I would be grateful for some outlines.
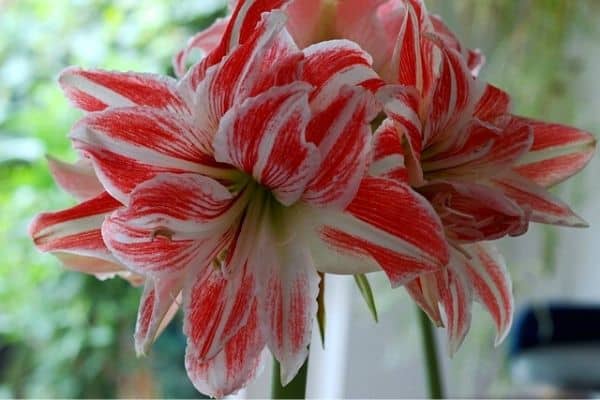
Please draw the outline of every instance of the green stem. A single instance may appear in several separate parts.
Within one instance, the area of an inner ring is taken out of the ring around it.
[[[419,323],[423,340],[423,346],[429,393],[429,397],[433,399],[440,399],[444,398],[442,385],[441,374],[438,359],[438,354],[436,341],[434,335],[434,328],[427,315],[420,309],[418,310],[419,318]]]
[[[274,361],[272,379],[272,390],[271,399],[304,399],[306,392],[308,361],[308,357],[293,380],[284,387],[281,382],[280,377],[280,363],[275,358]]]

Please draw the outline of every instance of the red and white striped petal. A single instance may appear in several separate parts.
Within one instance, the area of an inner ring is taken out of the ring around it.
[[[393,287],[403,285],[421,274],[438,270],[448,262],[449,252],[441,223],[438,216],[426,200],[412,190],[408,185],[388,179],[369,177],[362,181],[356,196],[344,212],[330,217],[326,214],[322,217],[321,239],[341,251],[354,255],[371,257],[385,271]]]
[[[483,176],[495,176],[510,169],[516,161],[530,150],[533,140],[531,128],[514,120],[504,126],[500,125],[490,125],[474,119],[466,128],[463,135],[457,135],[457,140],[447,140],[448,148],[436,154],[433,150],[429,151],[429,157],[423,163],[423,168],[429,180],[439,177],[443,178],[451,176],[472,177],[476,179]]]
[[[346,250],[335,247],[322,239],[319,235],[319,229],[316,233],[306,240],[306,244],[310,249],[315,267],[319,272],[336,274],[341,275],[350,275],[367,273],[381,271],[379,264],[368,255],[350,253]]]
[[[401,25],[396,43],[396,48],[393,55],[392,66],[392,71],[395,75],[393,81],[409,87],[414,87],[421,95],[425,95],[427,91],[426,76],[424,76],[424,68],[430,68],[435,69],[436,65],[424,65],[421,50],[421,36],[419,19],[413,7],[409,6],[406,9],[406,14]]]
[[[188,113],[189,111],[184,101],[177,92],[175,79],[159,75],[127,72],[128,73],[98,70],[86,70],[74,67],[69,67],[62,72],[59,78],[59,82],[63,90],[74,106],[86,111],[100,111],[110,107],[145,106],[177,112]]]
[[[256,299],[247,306],[252,309],[245,325],[225,346],[223,350],[210,360],[205,361],[198,357],[195,348],[189,345],[186,350],[185,364],[188,375],[197,390],[207,395],[217,398],[222,398],[241,389],[257,375],[262,368],[263,358],[263,350],[265,346],[265,339],[259,323]]]
[[[311,88],[304,83],[298,82],[287,86],[275,87],[232,108],[223,117],[214,141],[215,157],[218,161],[233,165],[251,175],[260,183],[270,189],[278,200],[285,205],[289,205],[297,201],[316,172],[320,161],[318,150],[315,145],[306,141],[305,130],[311,116],[308,100],[308,94]]]
[[[195,67],[183,78],[182,85],[187,86],[195,92],[196,104],[194,108],[196,119],[204,130],[213,134],[217,130],[221,117],[234,105],[277,84],[284,84],[290,82],[279,82],[278,75],[283,74],[293,75],[298,68],[299,59],[300,55],[288,34],[284,31],[285,17],[281,12],[273,12],[264,16],[251,37],[243,44],[236,48],[218,64],[208,69],[205,75],[200,76],[194,68],[201,68],[200,63]],[[297,81],[297,71],[292,80]],[[296,64],[290,66],[290,60]]]
[[[512,117],[532,127],[533,131],[533,144],[529,152],[518,161],[514,169],[519,174],[543,187],[549,187],[559,183],[578,172],[587,164],[594,154],[597,140],[590,133],[564,125],[544,122],[522,117]]]
[[[411,297],[417,304],[428,316],[432,322],[438,327],[443,327],[444,325],[438,304],[440,297],[438,290],[436,275],[441,272],[434,272],[422,275],[405,284],[405,288]]]
[[[79,200],[86,200],[95,197],[103,192],[104,189],[97,177],[90,161],[86,159],[81,159],[73,164],[66,163],[49,156],[47,158],[50,171],[56,183],[65,191]]]
[[[474,80],[462,56],[452,49],[440,47],[441,59],[432,90],[428,112],[428,126],[424,133],[424,143],[432,144],[447,140],[448,136],[453,135],[457,126],[463,126],[471,116],[470,108],[476,99],[480,98],[481,85]],[[423,42],[428,43],[433,47],[442,46],[433,39],[425,38]]]
[[[102,225],[102,234],[106,244],[115,257],[130,269],[143,274],[158,274],[182,271],[191,266],[203,266],[209,264],[231,240],[231,225],[241,213],[247,202],[247,197],[245,193],[235,198],[219,183],[203,176],[192,174],[168,174],[159,176],[139,186],[132,194],[130,206],[113,213]]]
[[[472,290],[463,265],[464,256],[454,249],[450,261],[447,267],[435,272],[423,275],[406,285],[407,290],[413,299],[438,327],[445,326],[447,330],[449,352],[451,356],[458,350],[470,328],[471,316]],[[443,307],[444,313],[443,319],[440,312],[439,305]]]
[[[196,129],[191,120],[181,118],[172,113],[144,107],[127,107],[106,110],[102,112],[89,114],[76,125],[71,133],[71,137],[74,147],[92,160],[98,177],[108,192],[124,203],[128,202],[130,192],[139,184],[152,178],[161,172],[194,172],[218,178],[227,178],[232,176],[232,172],[217,164],[210,154],[210,138],[203,132]]]
[[[471,284],[465,271],[461,267],[460,262],[454,258],[463,256],[454,250],[454,254],[447,268],[441,271],[435,273],[436,277],[440,302],[443,307],[445,316],[445,325],[447,330],[449,349],[449,353],[451,356],[458,350],[470,328],[471,320],[472,291]]]
[[[530,218],[531,221],[549,224],[576,227],[586,227],[589,225],[572,210],[567,204],[556,198],[545,189],[531,181],[515,173],[509,173],[497,178],[491,179],[491,184],[495,187],[503,191],[505,195],[517,202],[523,209],[531,213]]]
[[[180,292],[181,292],[183,280],[183,275],[180,274],[169,277],[153,278],[147,278],[139,307],[134,338],[136,351],[138,355],[143,355],[147,353],[150,347],[156,339],[174,317],[179,308],[181,300]]]
[[[318,146],[322,161],[316,176],[309,183],[302,197],[307,202],[315,206],[329,206],[343,209],[352,201],[366,170],[370,157],[370,144],[372,135],[370,123],[376,116],[378,109],[372,94],[364,89],[357,87],[344,87],[338,97],[328,108],[314,116],[307,127],[306,140]]]
[[[197,270],[197,275],[186,283],[183,294],[185,315],[184,324],[184,331],[188,339],[188,351],[192,350],[198,362],[210,360],[223,350],[226,343],[230,340],[246,325],[253,301],[255,292],[255,282],[253,271],[249,270],[247,263],[236,266],[228,277],[224,277],[218,265],[210,265]]]
[[[386,177],[392,179],[405,183],[409,183],[408,169],[407,171],[403,145],[403,136],[398,126],[393,120],[388,118],[384,120],[375,133],[373,139],[373,161],[370,165],[369,169],[369,173],[374,176]]]
[[[97,258],[111,262],[115,261],[107,249],[102,238],[100,230],[101,225],[107,215],[123,205],[105,192],[98,196],[66,210],[55,212],[39,214],[32,222],[29,227],[29,233],[38,249],[44,252],[56,252],[67,253]]]
[[[489,312],[496,326],[497,332],[495,343],[500,344],[509,332],[513,320],[514,308],[511,282],[504,259],[494,245],[485,242],[462,246],[463,250],[467,253],[469,258],[463,256],[463,265],[467,278],[475,296]]]
[[[214,180],[198,174],[173,174],[165,173],[157,176],[151,180],[138,185],[132,194],[128,208],[120,211],[120,217],[127,217],[127,223],[133,227],[138,227],[144,229],[160,229],[165,233],[169,231],[176,237],[185,237],[200,238],[229,228],[243,211],[252,193],[244,189],[234,196],[225,186]]]
[[[384,105],[385,112],[388,116],[397,126],[395,129],[401,134],[400,141],[404,136],[409,150],[406,155],[406,164],[408,168],[409,178],[412,184],[417,186],[423,184],[423,174],[421,164],[421,153],[423,149],[423,128],[419,114],[420,105],[422,101],[419,94],[414,87],[393,85],[389,85],[380,90],[377,95]]]
[[[419,192],[427,198],[442,220],[447,237],[458,242],[470,242],[497,239],[507,235],[515,236],[523,234],[527,230],[529,214],[524,211],[517,203],[509,198],[501,190],[473,182],[447,181],[436,181],[419,188]]]
[[[187,70],[186,64],[190,55],[194,50],[198,50],[205,56],[215,49],[220,43],[228,25],[230,22],[229,17],[217,19],[212,25],[204,30],[199,32],[189,39],[185,47],[177,53],[173,60],[173,65],[175,73],[178,77],[182,77]]]
[[[259,315],[267,343],[273,355],[281,363],[281,380],[283,385],[287,385],[294,377],[306,359],[311,338],[312,324],[317,312],[317,300],[320,278],[314,266],[310,251],[302,240],[295,236],[296,232],[289,220],[285,222],[277,220],[277,215],[270,215],[270,210],[267,206],[257,241],[256,250],[252,257],[250,266],[257,271]],[[276,224],[282,229],[276,233],[272,230]]]
[[[510,112],[512,107],[511,103],[511,99],[508,93],[490,84],[486,84],[477,102],[473,111],[473,116],[481,121],[490,122],[494,122],[499,117],[505,116]]]
[[[372,67],[372,57],[355,43],[347,40],[332,40],[330,41],[320,42],[303,50],[305,60],[302,79],[315,87],[310,96],[311,107],[316,111],[322,111],[338,98],[343,86],[360,86],[373,91],[377,90],[384,84]]]
[[[466,62],[473,76],[477,76],[485,63],[485,56],[477,49],[468,49],[464,48],[456,36],[448,27],[439,16],[430,14],[428,17],[435,32],[443,41],[448,47],[452,48],[462,55]]]
[[[239,92],[248,91],[252,86],[253,80],[267,67],[279,58],[266,55],[274,51],[281,54],[289,50],[296,50],[296,46],[284,27],[286,22],[285,13],[278,11],[265,12],[275,9],[277,4],[286,2],[282,0],[246,0],[238,3],[219,45],[206,57],[189,69],[183,80],[182,84],[194,91],[198,86],[208,75],[209,69],[217,64],[222,64],[219,74],[224,75],[221,79],[214,78],[222,85],[226,85],[230,93],[222,93],[223,98],[229,99],[223,106],[229,105]]]
[[[235,6],[231,14],[230,21],[219,47],[223,48],[225,52],[229,52],[238,45],[246,42],[253,34],[256,27],[261,21],[265,13],[284,8],[284,6],[291,0],[239,0]]]

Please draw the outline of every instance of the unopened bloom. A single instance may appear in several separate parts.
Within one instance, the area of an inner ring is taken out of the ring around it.
[[[71,139],[75,148],[91,163],[103,192],[70,210],[40,216],[32,225],[33,240],[67,244],[60,247],[48,245],[41,249],[89,255],[108,254],[131,271],[147,278],[136,327],[136,348],[141,352],[146,351],[180,292],[184,311],[184,330],[188,338],[185,366],[193,383],[201,391],[218,397],[236,391],[254,376],[266,346],[282,364],[282,381],[287,384],[305,360],[317,304],[319,272],[349,273],[384,269],[394,287],[410,281],[421,274],[435,271],[447,264],[449,252],[438,216],[425,199],[414,192],[406,182],[367,175],[371,157],[371,123],[381,109],[369,89],[381,87],[381,81],[371,67],[371,58],[354,43],[342,40],[323,42],[299,51],[285,29],[285,15],[257,1],[238,2],[217,46],[179,81],[155,75],[69,69],[59,78],[68,97],[88,114],[72,128]]]

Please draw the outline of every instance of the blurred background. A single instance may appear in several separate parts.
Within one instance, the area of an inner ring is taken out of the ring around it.
[[[53,256],[37,253],[26,233],[28,223],[37,212],[72,206],[74,200],[55,187],[46,167],[45,154],[72,161],[75,157],[66,136],[80,113],[70,108],[56,84],[57,73],[69,65],[172,74],[170,59],[190,35],[225,13],[224,0],[145,0],[142,4],[134,0],[0,0],[0,397],[200,397],[188,381],[182,364],[185,344],[180,321],[174,321],[157,342],[149,356],[137,360],[133,350],[133,332],[140,290],[117,279],[103,281],[64,270]],[[428,0],[429,8],[442,15],[467,46],[482,48],[488,60],[481,77],[512,93],[517,114],[574,125],[592,132],[600,132],[600,2],[593,0]],[[414,306],[402,289],[391,291],[383,276],[371,276],[381,320],[375,325],[350,277],[328,277],[327,351],[313,344],[309,377],[309,395],[324,397],[419,397],[425,395],[420,340]],[[590,307],[600,305],[600,245],[600,160],[597,156],[583,173],[555,190],[593,226],[583,231],[533,226],[524,237],[502,241],[501,245],[513,279],[518,309],[542,307],[549,302]],[[475,306],[472,329],[461,350],[451,360],[442,353],[445,386],[450,396],[470,397],[518,395],[527,385],[527,377],[515,370],[515,336],[497,348],[493,348],[494,326],[481,307]],[[266,396],[269,378],[268,365],[259,380],[238,396],[243,397]],[[600,356],[589,365],[600,372]],[[438,340],[444,352],[444,333],[440,330]]]

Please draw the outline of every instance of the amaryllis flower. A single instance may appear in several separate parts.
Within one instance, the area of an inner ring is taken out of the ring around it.
[[[397,51],[401,60],[396,65],[394,81],[400,85],[391,85],[383,89],[389,100],[385,106],[388,117],[376,133],[376,161],[372,166],[373,173],[407,182],[428,199],[442,220],[446,237],[453,249],[448,267],[432,274],[421,276],[408,285],[409,292],[437,324],[442,324],[438,303],[445,309],[451,353],[459,346],[468,330],[471,296],[480,300],[492,315],[498,331],[497,342],[505,336],[511,324],[513,311],[511,287],[503,260],[491,244],[483,242],[509,235],[515,236],[526,232],[529,222],[571,226],[586,226],[585,222],[563,203],[544,189],[569,177],[584,167],[594,153],[595,141],[591,134],[563,125],[537,121],[512,115],[509,94],[476,78],[465,57],[430,30],[425,29],[418,10],[410,9],[401,28]]]
[[[466,58],[473,73],[477,74],[484,62],[484,56],[477,50],[470,50],[463,47],[452,31],[447,27],[440,17],[428,13],[422,0],[263,0],[263,7],[284,10],[288,16],[287,28],[297,45],[302,48],[327,40],[336,39],[348,39],[360,45],[373,59],[373,67],[384,79],[391,78],[393,66],[404,55],[398,54],[396,45],[401,28],[410,8],[416,11],[422,30],[433,32],[448,46],[461,53]],[[199,51],[207,55],[218,45],[228,26],[229,17],[215,21],[213,25],[191,38],[185,48],[177,54],[174,60],[175,71],[181,76],[185,73],[187,60],[193,51]],[[231,4],[238,3],[232,0]],[[236,17],[234,12],[231,17]]]
[[[48,163],[50,171],[55,181],[63,190],[82,202],[82,205],[63,213],[54,213],[40,214],[30,229],[37,232],[35,239],[36,244],[41,250],[54,252],[55,256],[69,269],[94,275],[101,280],[115,276],[119,276],[129,281],[136,286],[144,282],[142,277],[129,271],[112,256],[103,245],[98,249],[95,244],[100,235],[99,228],[101,220],[89,221],[88,227],[92,226],[96,227],[96,232],[83,235],[87,227],[81,226],[57,225],[58,222],[70,218],[69,213],[85,212],[87,201],[99,197],[103,199],[109,197],[101,194],[105,191],[97,178],[89,160],[81,159],[72,165],[53,158],[48,156]],[[100,204],[97,202],[91,207],[96,210]],[[109,206],[109,211],[115,210]],[[61,231],[58,235],[57,230]]]
[[[316,314],[319,272],[351,273],[383,269],[394,287],[411,281],[421,274],[437,271],[448,262],[449,252],[439,218],[428,202],[405,182],[367,174],[371,157],[371,123],[381,109],[369,90],[381,87],[381,81],[371,67],[371,57],[352,42],[342,40],[322,42],[299,51],[285,29],[285,15],[258,1],[239,1],[218,45],[179,82],[155,75],[67,69],[60,78],[67,96],[79,107],[89,112],[70,133],[74,147],[91,163],[104,191],[70,210],[40,216],[32,225],[32,234],[42,250],[56,252],[68,248],[71,253],[86,255],[108,254],[131,271],[147,278],[136,327],[136,347],[141,353],[147,350],[177,296],[181,292],[184,314],[184,330],[187,336],[186,367],[193,384],[202,392],[218,397],[236,391],[255,375],[266,346],[281,364],[283,384],[289,382],[306,359],[313,318]]]

